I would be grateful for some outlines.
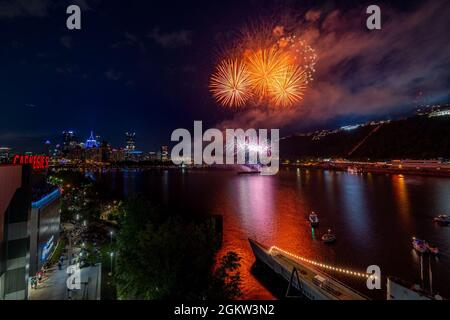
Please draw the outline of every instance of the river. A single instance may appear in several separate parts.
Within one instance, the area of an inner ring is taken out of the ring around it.
[[[196,212],[200,214],[221,214],[224,218],[224,238],[222,252],[235,251],[243,258],[241,272],[244,299],[271,299],[277,297],[272,283],[265,282],[265,276],[251,271],[254,260],[247,238],[251,237],[267,245],[276,245],[295,254],[325,263],[364,272],[369,265],[379,265],[383,276],[382,290],[368,291],[363,280],[339,274],[338,279],[356,288],[373,299],[385,299],[385,277],[391,275],[420,284],[420,256],[412,250],[411,241],[412,236],[425,239],[439,246],[442,255],[437,259],[424,259],[425,269],[425,284],[428,288],[428,266],[430,262],[433,275],[433,290],[450,299],[450,228],[436,225],[432,220],[434,216],[445,212],[450,214],[450,178],[393,175],[351,174],[345,172],[284,168],[275,176],[238,175],[231,171],[207,170],[172,170],[110,171],[102,173],[98,178],[119,196],[127,196],[137,193],[144,193],[155,202],[168,205],[181,214],[185,211]],[[329,227],[337,236],[337,242],[331,245],[324,245],[319,238]],[[314,231],[310,226],[307,217],[311,210],[317,211],[320,219],[320,227]],[[288,285],[281,281],[274,286],[282,286],[282,292]]]

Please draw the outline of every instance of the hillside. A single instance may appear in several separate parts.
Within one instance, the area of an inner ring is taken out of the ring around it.
[[[310,134],[306,135],[295,135],[284,138],[280,141],[280,151],[282,159],[292,159],[319,157],[341,157],[351,159],[377,160],[388,159],[415,159],[450,158],[450,117],[440,117],[414,116],[409,118],[380,124],[370,124],[350,130],[336,130],[332,132]]]

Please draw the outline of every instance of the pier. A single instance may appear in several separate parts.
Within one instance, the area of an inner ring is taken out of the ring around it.
[[[288,291],[291,286],[295,287],[299,292],[307,298],[313,300],[369,300],[369,298],[326,274],[300,261],[291,257],[287,254],[279,250],[273,250],[254,240],[249,239],[250,244],[256,259],[267,265],[271,269],[289,282]],[[367,276],[364,274],[359,274],[363,277]]]

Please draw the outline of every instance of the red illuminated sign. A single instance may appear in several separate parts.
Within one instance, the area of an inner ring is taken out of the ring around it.
[[[35,170],[45,169],[49,167],[49,157],[47,156],[41,156],[35,155],[37,156],[21,155],[15,155],[13,159],[13,164],[16,165],[22,165],[29,164],[33,166],[31,167]]]

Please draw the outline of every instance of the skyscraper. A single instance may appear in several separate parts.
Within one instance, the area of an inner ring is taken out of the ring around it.
[[[135,144],[135,132],[127,132],[125,133],[126,137],[126,148],[124,148],[128,151],[134,151],[136,147]]]
[[[11,148],[7,147],[0,147],[0,163],[4,162],[8,162],[11,155]]]
[[[69,152],[77,146],[77,140],[74,131],[63,131],[62,135],[63,137],[62,149],[63,153],[67,154]]]
[[[47,140],[44,145],[45,149],[45,154],[48,156],[52,155],[51,154],[51,150],[52,146],[50,141],[48,140]]]
[[[169,157],[168,146],[161,146],[161,161],[168,161],[169,159]]]
[[[88,149],[93,148],[97,148],[99,147],[99,143],[94,137],[94,135],[92,131],[90,137],[86,140],[85,147],[86,148]]]

